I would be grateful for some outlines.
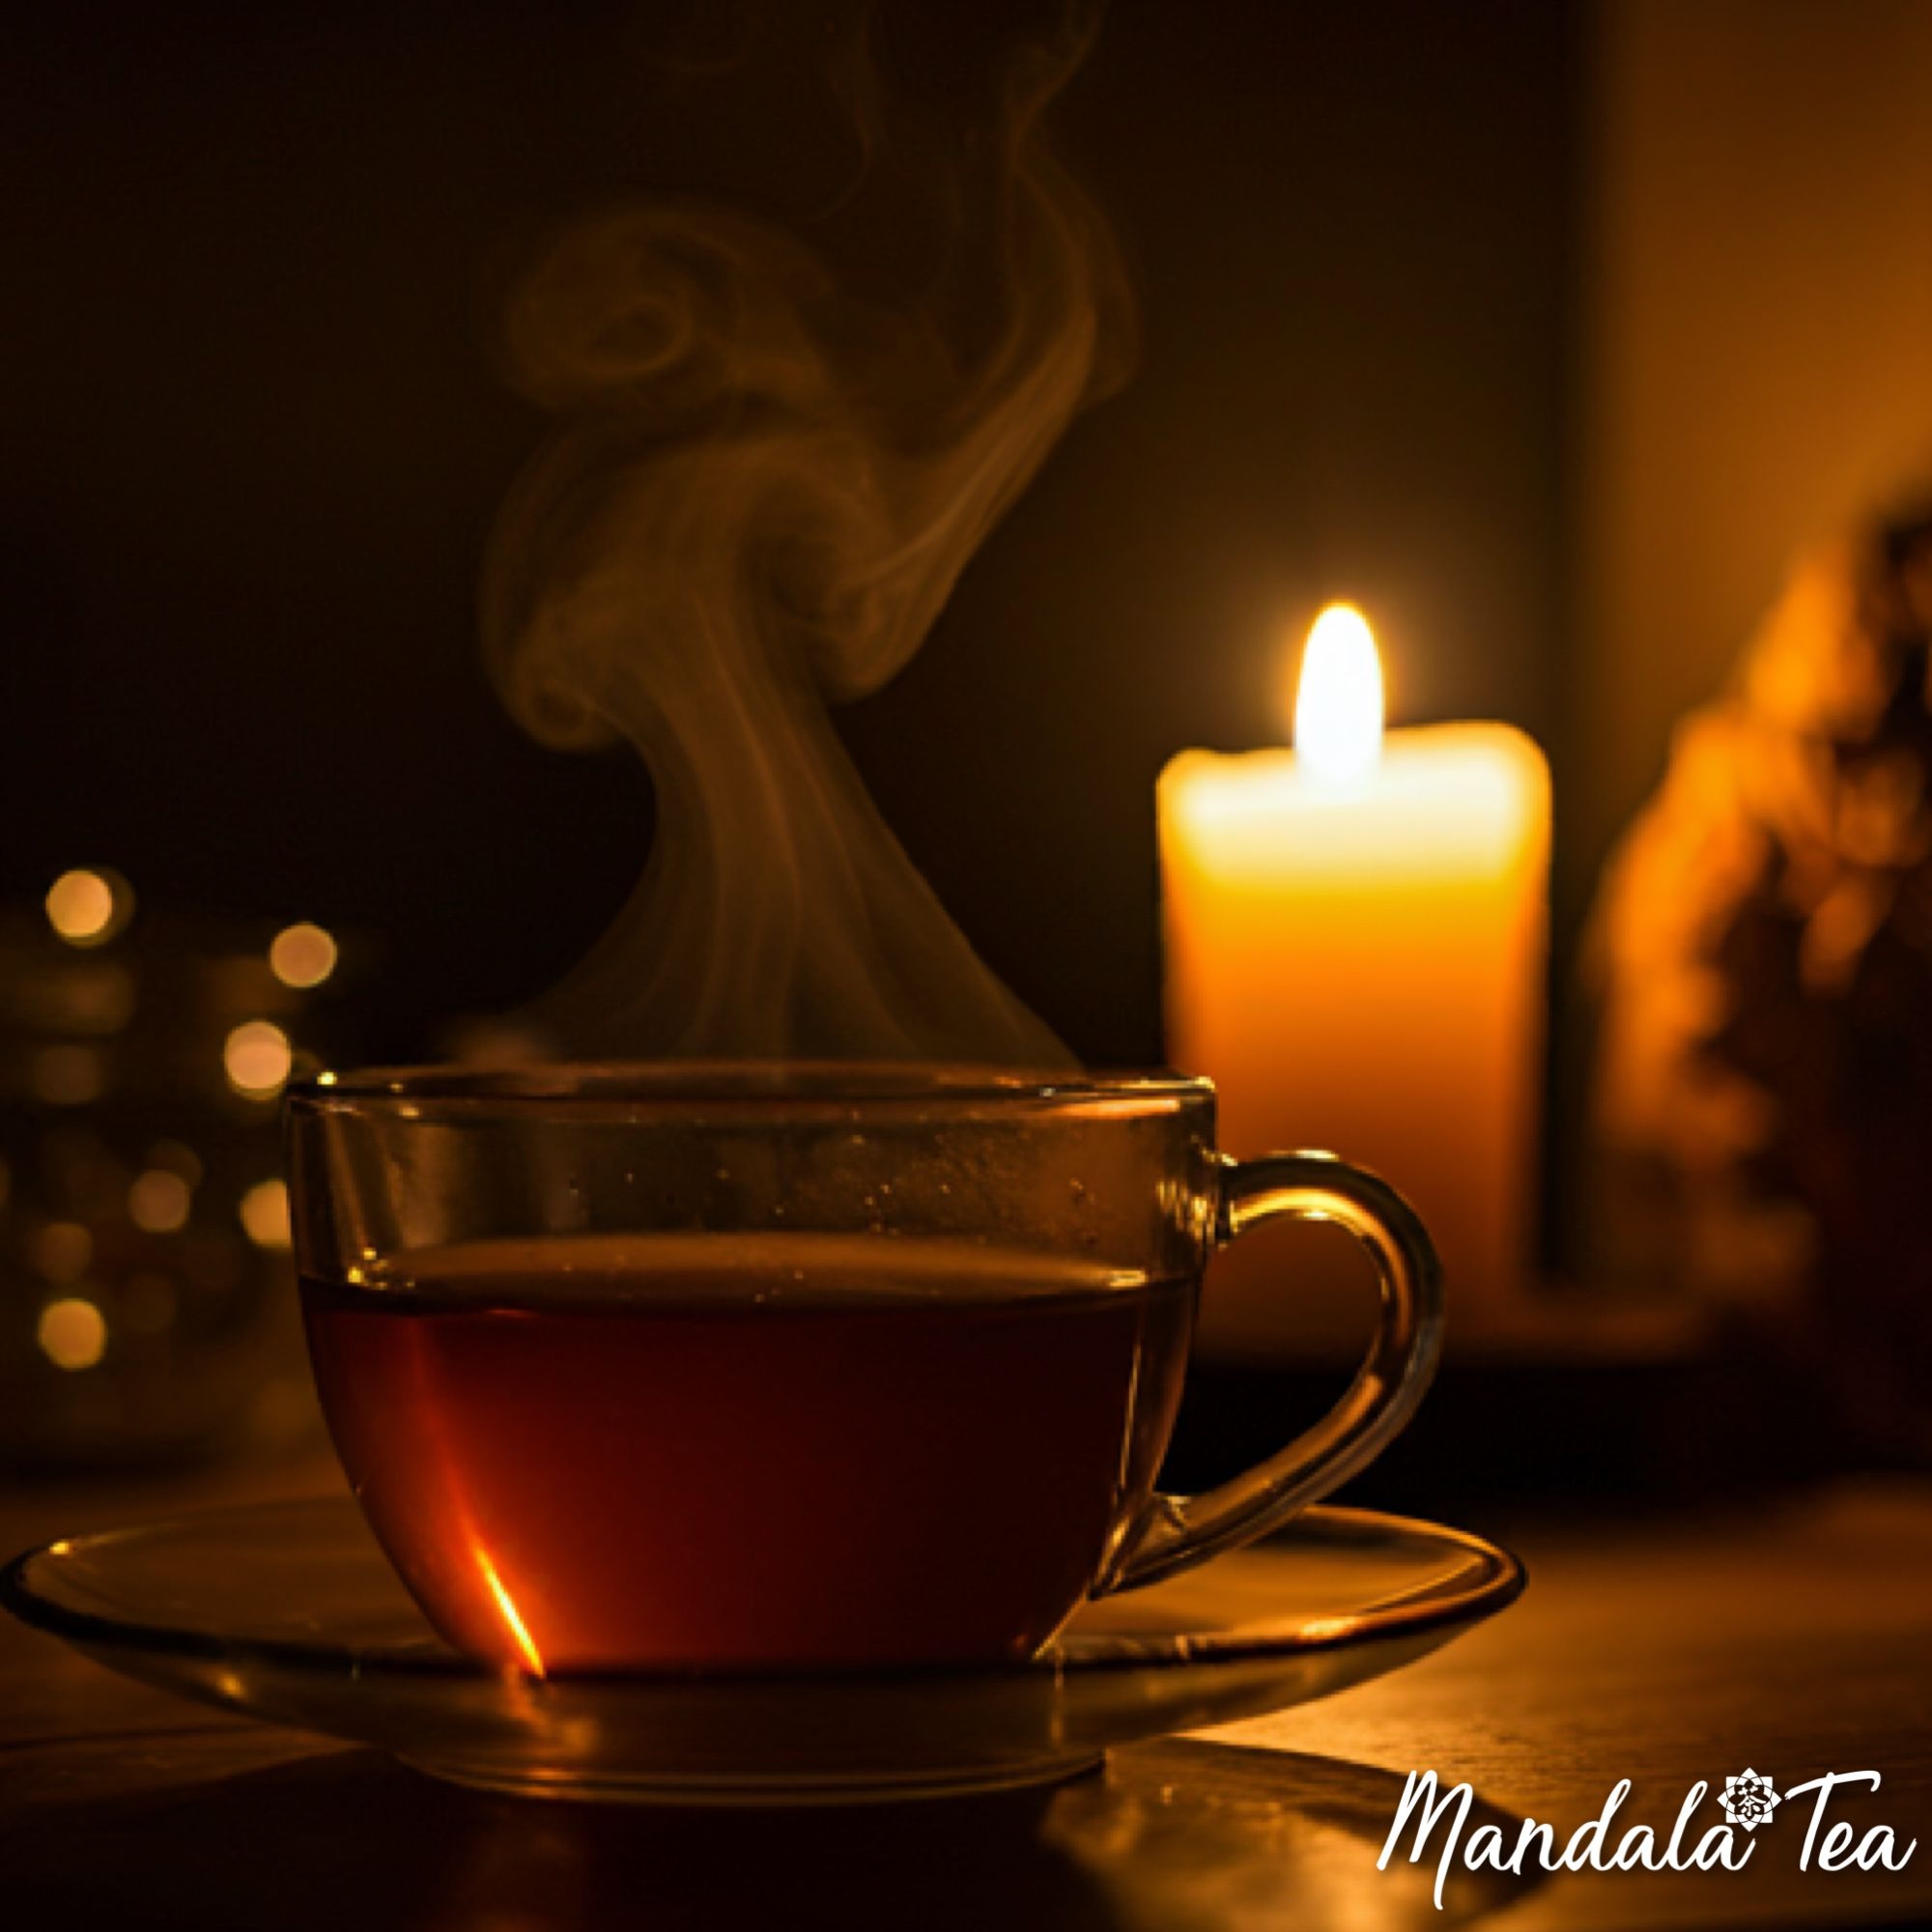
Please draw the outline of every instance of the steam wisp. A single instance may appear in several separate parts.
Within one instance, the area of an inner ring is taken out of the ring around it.
[[[486,648],[506,702],[540,741],[573,749],[627,739],[647,761],[657,792],[657,841],[639,888],[589,957],[534,1015],[550,1042],[578,1057],[978,1061],[1034,1067],[1066,1064],[1065,1051],[980,961],[879,815],[831,724],[826,705],[876,691],[915,654],[975,550],[1037,471],[1077,409],[1122,378],[1126,357],[1122,277],[1104,221],[1045,148],[1040,115],[1087,50],[1084,27],[1022,50],[998,84],[993,111],[953,140],[897,144],[875,71],[854,42],[842,90],[877,166],[921,167],[924,206],[950,224],[949,270],[917,298],[856,295],[796,233],[725,207],[663,198],[582,222],[559,238],[510,315],[510,355],[519,384],[566,420],[516,488],[495,542],[485,585]]]

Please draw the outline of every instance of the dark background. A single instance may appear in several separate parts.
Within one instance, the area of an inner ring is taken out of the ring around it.
[[[586,207],[651,187],[720,187],[782,210],[835,187],[843,162],[772,83],[664,69],[662,49],[691,42],[667,8],[626,4],[137,14],[78,7],[11,15],[0,123],[10,131],[0,242],[9,270],[0,371],[0,898],[31,901],[69,865],[118,866],[150,905],[313,918],[379,943],[364,991],[375,1051],[422,1052],[452,1014],[526,999],[579,954],[634,882],[649,843],[649,787],[625,756],[575,759],[530,746],[498,709],[475,644],[474,585],[492,516],[544,423],[497,381],[489,343],[508,276],[550,225]],[[1162,761],[1184,746],[1251,747],[1284,731],[1284,662],[1321,602],[1355,597],[1378,623],[1398,721],[1493,714],[1526,724],[1562,759],[1566,436],[1579,10],[1549,2],[1122,0],[1061,107],[1062,145],[1122,231],[1140,292],[1145,347],[1134,385],[1084,417],[976,563],[924,651],[895,684],[840,720],[886,813],[981,952],[1083,1056],[1114,1064],[1161,1058],[1151,786]],[[946,40],[974,10],[925,7],[907,31]]]

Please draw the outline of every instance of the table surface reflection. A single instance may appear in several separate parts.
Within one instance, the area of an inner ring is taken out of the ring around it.
[[[1270,1720],[1117,1752],[1105,1773],[1035,1794],[881,1808],[755,1813],[603,1809],[491,1798],[445,1787],[375,1754],[205,1713],[114,1677],[32,1632],[0,1619],[0,1924],[383,1931],[570,1932],[626,1926],[1126,1928],[1350,1928],[1479,1922],[1506,1911],[1510,1928],[1873,1924],[1932,1914],[1932,1483],[1899,1481],[1836,1487],[1713,1517],[1547,1528],[1515,1539],[1532,1568],[1531,1590],[1512,1611],[1407,1672]],[[1522,1818],[1554,1821],[1560,1838],[1599,1811],[1619,1777],[1634,1785],[1617,1823],[1670,1827],[1687,1787],[1751,1767],[1788,1786],[1831,1771],[1879,1770],[1883,1789],[1834,1798],[1831,1815],[1927,1841],[1902,1871],[1798,1871],[1808,1800],[1787,1801],[1740,1872],[1455,1873],[1436,1913],[1433,1865],[1375,1864],[1411,1768],[1472,1783],[1479,1803],[1467,1829],[1495,1822],[1513,1846]],[[0,1546],[27,1544],[191,1507],[327,1489],[331,1475],[319,1464],[224,1479],[0,1488]]]

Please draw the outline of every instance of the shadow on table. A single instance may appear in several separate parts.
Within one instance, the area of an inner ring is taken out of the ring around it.
[[[628,1926],[730,1928],[910,1926],[1015,1932],[1275,1925],[1301,1927],[1467,1923],[1523,1894],[1541,1877],[1456,1873],[1439,1915],[1432,1901],[1433,1864],[1374,1869],[1404,1782],[1384,1770],[1310,1756],[1179,1741],[1118,1752],[1107,1771],[1048,1791],[900,1805],[759,1812],[586,1806],[473,1795],[425,1778],[372,1751],[327,1752],[247,1773],[73,1804],[50,1804],[0,1844],[0,1919],[23,1926],[122,1924],[213,1932],[610,1932]],[[1467,1829],[1493,1822],[1513,1844],[1519,1820],[1479,1804]]]

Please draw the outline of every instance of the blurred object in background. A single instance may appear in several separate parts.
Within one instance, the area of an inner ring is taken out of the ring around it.
[[[1932,1460],[1932,1422],[1922,1397],[1932,1367],[1932,1230],[1922,1210],[1932,1130],[1932,500],[1807,556],[1747,650],[1729,692],[1680,725],[1664,782],[1631,830],[1606,877],[1593,942],[1604,1003],[1596,1104],[1605,1161],[1600,1246],[1606,1258],[1750,1309],[1755,1323],[1833,1404],[1841,1430],[1868,1450]]]
[[[315,1429],[291,1269],[279,1133],[281,1093],[339,1044],[331,993],[338,964],[337,942],[318,926],[166,920],[139,910],[128,882],[108,870],[67,871],[38,908],[0,911],[0,1461],[36,1466],[126,1464],[295,1446]]]

